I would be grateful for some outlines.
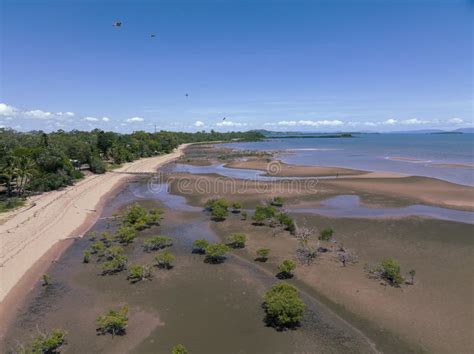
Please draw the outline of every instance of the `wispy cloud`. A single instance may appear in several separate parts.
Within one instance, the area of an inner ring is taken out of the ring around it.
[[[125,120],[128,123],[132,123],[143,122],[144,120],[144,118],[140,117],[132,117]]]

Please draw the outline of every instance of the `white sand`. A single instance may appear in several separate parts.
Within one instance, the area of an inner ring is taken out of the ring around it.
[[[101,199],[114,189],[131,177],[131,173],[144,172],[155,172],[157,168],[181,156],[187,144],[181,146],[170,154],[138,160],[106,174],[89,176],[74,185],[58,191],[48,192],[34,198],[32,206],[23,208],[8,215],[8,219],[0,226],[0,303],[5,297],[31,266],[58,241],[70,237],[78,236],[92,225],[100,215]]]

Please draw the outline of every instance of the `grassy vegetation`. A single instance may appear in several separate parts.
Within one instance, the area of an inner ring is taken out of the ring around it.
[[[204,254],[205,254],[207,248],[209,244],[207,240],[203,239],[198,239],[193,242],[193,253]]]
[[[213,243],[206,247],[205,253],[206,255],[206,262],[214,264],[222,263],[225,259],[225,255],[229,250],[229,248],[225,245],[221,243]]]
[[[261,262],[265,262],[268,260],[269,252],[270,254],[270,249],[266,248],[260,248],[256,250],[256,254],[257,256],[256,260]]]
[[[25,200],[24,198],[16,197],[10,197],[12,198],[7,198],[0,200],[0,213],[1,213],[16,209],[24,205],[25,204]]]
[[[175,256],[172,254],[167,250],[164,251],[156,255],[154,259],[158,268],[163,269],[169,270],[173,267],[173,263],[175,260]]]
[[[296,263],[290,260],[283,260],[278,267],[279,274],[278,275],[279,278],[289,278],[293,277],[293,273],[292,272],[296,267]]]
[[[188,352],[186,348],[181,344],[178,344],[172,348],[171,354],[187,354]]]
[[[245,234],[241,233],[233,233],[228,236],[227,241],[228,242],[227,245],[234,249],[239,248],[244,248],[245,246],[246,238]]]
[[[143,246],[144,250],[148,252],[163,249],[172,245],[172,239],[166,236],[154,236],[156,237],[149,238],[144,241]]]

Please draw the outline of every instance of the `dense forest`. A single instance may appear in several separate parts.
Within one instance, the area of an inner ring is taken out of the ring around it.
[[[23,133],[8,129],[0,129],[0,211],[18,206],[22,203],[22,198],[29,194],[54,190],[73,183],[84,176],[84,172],[103,173],[115,166],[141,158],[154,156],[170,152],[180,144],[185,143],[213,141],[248,140],[258,140],[264,136],[256,131],[220,133],[215,131],[190,133],[162,131],[154,133],[139,131],[129,134],[121,134],[113,132],[106,132],[97,129],[89,132],[83,131],[76,131],[66,132],[61,130],[45,134],[43,131]]]

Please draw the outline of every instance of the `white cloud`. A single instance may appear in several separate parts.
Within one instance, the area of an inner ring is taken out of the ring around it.
[[[99,119],[95,117],[87,116],[88,117],[84,117],[83,120],[91,122],[95,122],[99,120]]]
[[[464,120],[460,118],[452,118],[448,120],[449,123],[456,124],[460,124],[464,122]]]
[[[385,121],[381,124],[392,125],[393,125],[397,123],[398,121],[395,119],[389,119]]]
[[[228,121],[226,121],[228,120],[217,123],[216,125],[220,127],[222,126],[226,126],[231,127],[231,126],[238,127],[247,126],[247,123],[243,123]]]
[[[62,116],[67,117],[72,117],[76,115],[72,112],[59,112],[57,113],[56,114],[56,115],[62,117]]]
[[[110,118],[106,117],[102,117],[102,121],[107,122],[111,121],[110,120]]]
[[[13,116],[17,114],[18,113],[18,109],[12,106],[10,106],[4,103],[0,103],[0,116]]]
[[[428,121],[424,120],[420,120],[416,118],[412,118],[414,119],[409,119],[401,121],[400,123],[406,125],[413,125],[424,124],[431,123]]]
[[[301,120],[297,121],[280,121],[276,124],[283,126],[311,126],[315,127],[324,126],[340,126],[344,124],[342,121],[338,120],[321,120],[317,121],[309,120]]]
[[[134,117],[126,119],[126,122],[132,123],[139,122],[143,122],[144,120],[144,118],[140,117]]]
[[[54,117],[53,113],[45,111],[39,110],[33,110],[29,111],[22,112],[25,116],[37,119],[43,119],[52,118]]]
[[[205,124],[201,121],[196,121],[194,124],[195,127],[203,127]]]

